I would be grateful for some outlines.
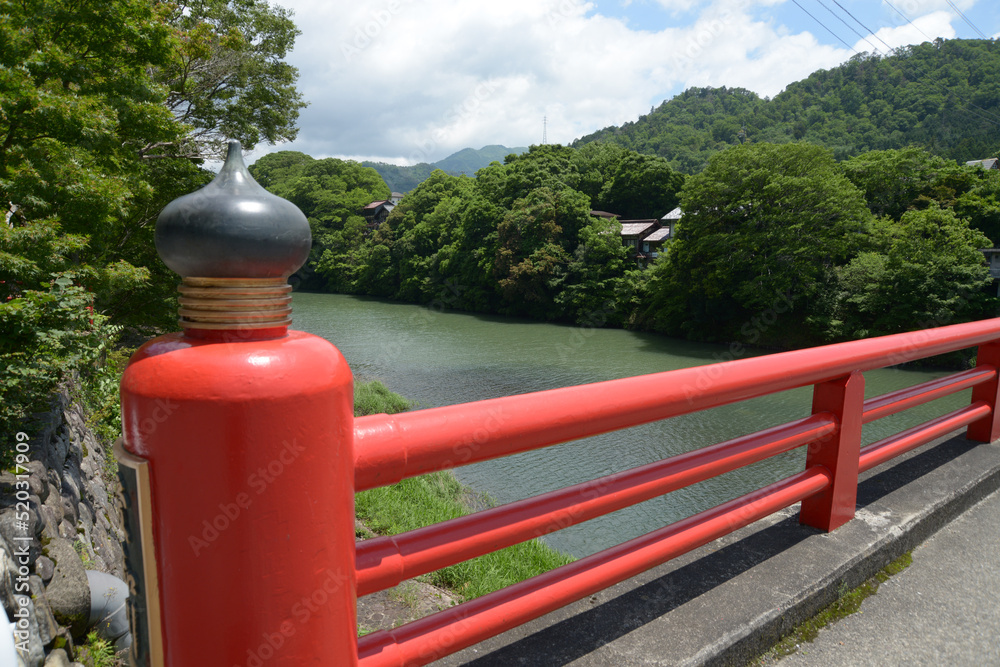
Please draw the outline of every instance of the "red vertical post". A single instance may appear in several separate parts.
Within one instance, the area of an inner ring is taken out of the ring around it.
[[[807,455],[806,469],[818,465],[826,467],[832,475],[832,484],[820,494],[804,500],[801,506],[800,523],[818,528],[825,531],[831,531],[853,518],[856,505],[864,393],[864,377],[859,371],[847,376],[815,385],[813,399],[812,413],[830,412],[836,417],[839,427],[830,438],[810,444]]]
[[[181,332],[147,342],[132,358],[122,380],[123,443],[122,468],[143,471],[122,482],[139,513],[129,506],[129,553],[138,532],[144,544],[135,559],[128,560],[134,640],[131,664],[178,667],[209,665],[254,667],[357,664],[353,502],[353,377],[340,351],[321,338],[288,329],[291,298],[286,278],[308,257],[310,238],[306,218],[289,202],[271,196],[253,181],[234,142],[225,166],[210,186],[168,204],[157,223],[157,248],[167,265],[182,275]]]
[[[997,369],[998,376],[987,382],[974,386],[972,393],[972,402],[984,401],[989,404],[992,410],[990,415],[969,425],[967,431],[967,439],[982,442],[992,442],[1000,438],[1000,415],[997,410],[1000,393],[1000,342],[992,342],[979,346],[977,353],[977,366],[991,366]]]

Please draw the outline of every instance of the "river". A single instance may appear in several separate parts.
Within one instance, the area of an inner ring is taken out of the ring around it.
[[[359,380],[380,379],[387,387],[426,408],[701,365],[729,359],[727,347],[688,342],[656,335],[619,330],[568,326],[494,316],[440,311],[432,308],[343,295],[296,293],[293,299],[293,327],[323,337],[339,347]],[[812,389],[803,388],[706,411],[457,469],[455,473],[464,484],[502,504],[664,458],[809,415]],[[749,467],[549,535],[544,538],[553,548],[581,557],[645,533],[803,469],[804,447]],[[868,443],[969,403],[968,391],[865,426],[864,439]],[[866,373],[866,396],[875,396],[946,374],[942,372],[885,369]],[[745,356],[767,353],[749,350]]]

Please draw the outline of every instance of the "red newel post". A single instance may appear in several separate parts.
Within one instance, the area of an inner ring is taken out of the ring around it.
[[[814,391],[812,413],[829,412],[836,416],[839,426],[835,434],[828,439],[810,444],[807,455],[806,468],[818,465],[824,466],[831,472],[833,479],[832,485],[822,493],[803,501],[801,506],[800,523],[818,528],[825,531],[831,531],[853,518],[856,505],[864,393],[864,377],[859,371],[848,376],[816,385]]]
[[[239,143],[231,142],[227,162],[213,183],[166,206],[156,225],[157,250],[169,267],[182,275],[180,321],[183,332],[162,336],[144,345],[133,357],[122,380],[123,446],[119,450],[129,525],[128,561],[134,641],[131,664],[189,667],[194,665],[249,666],[357,665],[353,507],[353,378],[339,350],[316,336],[288,330],[291,298],[287,278],[306,261],[311,243],[307,220],[293,204],[269,194],[253,181],[243,163]]]
[[[1000,415],[997,410],[1000,393],[1000,342],[992,342],[979,346],[977,353],[977,366],[992,366],[998,369],[998,376],[986,383],[976,385],[972,392],[972,402],[984,401],[990,405],[992,409],[991,415],[969,425],[967,431],[967,439],[982,442],[992,442],[1000,438]]]

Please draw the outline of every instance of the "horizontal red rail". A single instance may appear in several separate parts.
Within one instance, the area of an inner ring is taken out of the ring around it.
[[[394,586],[405,580],[639,503],[793,449],[831,434],[837,426],[831,414],[823,413],[801,420],[545,494],[401,534],[358,542],[356,550],[359,597]],[[968,388],[993,378],[997,373],[988,369],[974,369],[886,394],[865,402],[865,421],[872,421]],[[966,422],[949,421],[948,433],[983,416],[981,411],[970,412],[966,408]],[[937,438],[937,429],[925,441]]]
[[[865,401],[862,422],[868,423],[960,391],[989,381],[996,377],[997,373],[996,369],[991,367],[980,367],[958,373],[893,392]]]
[[[531,498],[406,533],[359,542],[356,546],[356,590],[362,595],[396,585],[404,580],[630,506],[804,445],[810,445],[804,472],[571,564],[393,630],[376,632],[357,641],[361,665],[423,665],[617,583],[802,500],[801,521],[830,531],[853,516],[858,473],[967,425],[970,436],[984,441],[1000,437],[1000,421],[995,410],[1000,390],[1000,323],[997,319],[643,376],[389,416],[378,415],[355,420],[355,484],[358,491],[395,482],[411,476],[521,452],[811,384],[815,385],[813,415],[790,423]],[[863,401],[864,381],[861,371],[958,350],[979,344],[979,367]],[[972,387],[973,404],[860,449],[861,423],[867,423]]]
[[[412,666],[423,665],[513,627],[534,619],[685,553],[821,491],[830,484],[829,472],[822,468],[813,468],[759,490],[687,518],[648,534],[487,595],[389,631],[379,631],[360,638],[358,642],[360,664],[364,667]]]
[[[904,453],[953,432],[978,420],[990,415],[992,411],[989,405],[981,401],[924,423],[895,435],[876,442],[863,449],[859,458],[859,472],[864,472]]]
[[[788,424],[562,489],[398,535],[360,541],[356,547],[358,595],[364,595],[396,585],[402,581],[630,506],[790,450],[832,433],[837,428],[831,415],[823,413]]]
[[[407,477],[517,453],[824,381],[858,371],[862,371],[959,350],[993,340],[999,335],[996,319],[726,362],[635,377],[398,414],[362,417],[355,421],[355,486],[358,491],[397,482]]]

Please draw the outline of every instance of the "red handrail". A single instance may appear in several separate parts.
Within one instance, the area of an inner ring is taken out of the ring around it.
[[[960,350],[994,340],[1000,333],[996,319],[944,327],[665,372],[392,415],[375,415],[358,418],[355,423],[355,486],[358,491],[394,483],[408,477],[526,451],[821,382],[849,374]]]
[[[626,507],[808,444],[806,470],[742,497],[537,577],[398,628],[365,636],[358,641],[360,665],[421,665],[504,631],[652,567],[797,502],[803,501],[802,521],[829,531],[853,516],[858,473],[967,425],[970,439],[990,442],[1000,436],[997,410],[1000,318],[623,379],[401,414],[364,417],[355,421],[355,486],[358,491],[395,482],[411,476],[508,455],[803,386],[814,385],[813,414],[800,420],[556,491],[406,533],[363,541],[356,544],[356,584],[361,595],[391,587],[406,579]],[[863,401],[863,371],[978,346],[978,368]],[[860,425],[972,387],[971,405],[860,449]]]

